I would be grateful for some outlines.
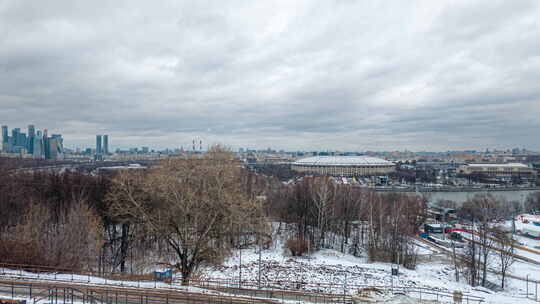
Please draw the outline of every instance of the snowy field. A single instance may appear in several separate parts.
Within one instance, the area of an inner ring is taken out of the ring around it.
[[[508,289],[504,292],[496,293],[481,287],[472,288],[463,282],[459,283],[455,282],[453,267],[436,259],[432,262],[423,262],[419,264],[416,270],[410,270],[400,267],[399,276],[392,278],[390,274],[391,265],[383,263],[369,263],[364,257],[356,257],[333,250],[322,250],[308,257],[290,257],[279,245],[274,248],[261,251],[261,279],[263,287],[271,281],[274,288],[298,289],[304,291],[355,294],[359,288],[369,286],[395,286],[417,288],[426,288],[432,291],[452,292],[457,289],[468,295],[483,297],[487,303],[539,303],[529,299],[525,299],[524,282],[512,279],[508,281]],[[171,284],[151,282],[113,281],[97,277],[65,274],[40,274],[38,279],[37,274],[11,270],[3,270],[6,276],[31,278],[42,280],[55,280],[70,281],[82,284],[104,284],[128,287],[175,289],[190,292],[217,293],[197,287],[184,287],[177,284]],[[224,265],[207,269],[203,274],[203,278],[212,279],[220,279],[232,282],[230,286],[235,286],[234,282],[238,282],[240,274],[240,251],[237,251]],[[243,282],[256,282],[259,274],[259,255],[257,249],[242,249],[241,258],[241,274]],[[498,277],[490,276],[490,281],[497,282]]]
[[[456,282],[454,270],[449,258],[437,249],[418,241],[419,264],[415,270],[410,270],[400,267],[398,276],[391,277],[391,265],[386,263],[370,263],[365,256],[357,257],[328,249],[322,250],[305,257],[291,257],[283,247],[283,241],[275,240],[272,248],[260,252],[261,263],[259,268],[259,252],[257,248],[249,248],[235,251],[230,258],[225,261],[224,265],[207,268],[198,275],[202,279],[227,281],[229,286],[237,286],[240,276],[246,288],[251,282],[254,289],[261,274],[261,287],[340,294],[346,293],[350,295],[357,293],[358,289],[371,286],[402,287],[449,293],[459,290],[465,294],[484,298],[487,303],[540,303],[526,298],[526,281],[513,278],[507,279],[507,289],[503,292],[496,292],[480,287],[473,288],[464,282],[464,278],[460,277],[461,282]],[[179,276],[174,284],[168,284],[161,282],[114,281],[94,276],[63,274],[38,274],[15,270],[0,270],[5,277],[21,277],[43,281],[52,280],[73,282],[80,284],[103,284],[130,287],[173,289],[190,292],[214,293],[218,292],[198,287],[185,287],[178,284]],[[540,280],[540,266],[517,260],[508,273],[523,278]],[[529,248],[533,248],[539,241],[524,237],[518,237]],[[488,274],[488,280],[496,284],[500,284],[500,277],[494,274]],[[529,283],[529,296],[534,298],[535,286]],[[493,257],[493,270],[498,267],[497,259]],[[520,252],[525,255],[540,259],[532,253]]]
[[[419,264],[416,270],[410,270],[400,267],[399,276],[392,278],[391,273],[391,265],[383,263],[369,263],[365,257],[356,257],[333,250],[322,250],[308,257],[291,257],[278,245],[273,249],[261,251],[262,266],[260,268],[262,286],[274,284],[300,290],[339,293],[346,292],[350,294],[356,293],[359,288],[369,286],[394,286],[420,288],[451,293],[455,290],[459,290],[464,293],[485,298],[486,303],[539,303],[529,299],[525,299],[525,282],[512,279],[507,280],[507,291],[496,293],[481,287],[472,288],[463,281],[459,283],[455,282],[455,274],[452,265],[437,259]],[[257,282],[259,275],[259,256],[258,249],[243,249],[241,255],[239,250],[222,266],[211,268],[203,274],[205,278],[228,280],[237,282],[241,274],[242,281]],[[521,272],[531,265],[516,263],[516,269],[510,270]],[[531,273],[531,277],[540,274],[540,267],[536,267]],[[501,279],[497,276],[490,276],[491,281],[498,284]],[[433,252],[430,248],[422,248],[422,254],[429,254]],[[528,288],[535,288],[532,284]]]

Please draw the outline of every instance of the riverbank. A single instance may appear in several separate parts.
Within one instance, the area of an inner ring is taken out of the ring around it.
[[[429,192],[489,192],[512,191],[540,191],[540,187],[488,187],[484,188],[476,187],[372,187],[368,188],[378,192],[418,192],[422,193]]]

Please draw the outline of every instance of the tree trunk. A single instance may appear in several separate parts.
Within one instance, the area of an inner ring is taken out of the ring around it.
[[[182,283],[183,286],[188,286],[189,284],[190,277],[192,272],[192,268],[188,266],[188,265],[186,261],[182,261],[181,264]]]
[[[453,244],[452,248],[453,252],[452,256],[455,270],[455,276],[456,282],[459,282],[459,273],[457,263],[455,247],[455,244]]]
[[[128,238],[129,232],[129,223],[123,223],[122,225],[122,229],[121,233],[122,233],[121,239],[120,258],[120,272],[123,273],[125,272],[125,268],[126,260],[128,252],[129,242]]]

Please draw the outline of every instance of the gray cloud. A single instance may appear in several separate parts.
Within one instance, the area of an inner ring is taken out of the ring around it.
[[[519,146],[540,149],[535,138],[540,125],[536,118],[540,112],[540,24],[540,6],[538,1],[419,1],[392,3],[373,1],[230,1],[226,3],[211,1],[113,1],[40,1],[0,0],[0,123],[21,127],[29,123],[63,133],[68,146],[92,146],[94,133],[110,133],[112,146],[151,145],[155,147],[187,146],[195,136],[209,143],[222,143],[237,147],[273,147],[291,149],[392,150],[396,149],[429,150]]]

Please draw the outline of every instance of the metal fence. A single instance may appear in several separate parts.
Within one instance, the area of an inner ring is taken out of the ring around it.
[[[152,304],[156,303],[177,304],[278,304],[278,302],[264,299],[260,299],[245,297],[237,297],[218,294],[207,294],[188,292],[183,293],[159,290],[136,289],[120,288],[113,288],[93,286],[82,286],[59,284],[18,282],[14,281],[8,282],[4,281],[0,283],[0,293],[16,298],[29,299],[34,304],[72,304],[76,303],[91,304]]]
[[[252,281],[242,282],[238,288],[239,283],[231,280],[200,280],[202,281],[193,282],[195,286],[199,286],[205,289],[214,290],[231,293],[237,295],[249,295],[255,297],[273,298],[282,301],[291,300],[315,303],[352,303],[352,296],[365,289],[373,289],[378,290],[388,295],[403,294],[422,300],[430,300],[452,302],[454,296],[453,292],[417,287],[389,286],[357,285],[352,284],[347,286],[332,284],[297,283],[310,288],[333,288],[337,289],[341,288],[342,293],[294,291],[281,288],[281,282],[274,282],[275,285],[269,284],[264,284],[260,285]],[[484,298],[465,293],[462,297],[462,303],[484,303]],[[291,282],[286,283],[291,285]]]
[[[314,283],[282,280],[278,281],[263,281],[208,279],[192,279],[189,284],[205,289],[228,294],[234,297],[247,297],[251,299],[268,299],[278,302],[295,301],[299,302],[348,304],[352,302],[351,296],[366,288],[374,288],[390,294],[405,294],[419,299],[447,301],[453,299],[453,292],[446,290],[436,290],[428,288],[399,286],[381,286],[348,284]],[[148,289],[153,288],[162,292],[184,292],[186,288],[174,280],[164,283],[153,280],[151,276],[125,276],[109,274],[100,276],[93,272],[72,272],[60,269],[28,265],[0,264],[1,272],[6,279],[28,279],[46,280],[50,282],[65,283],[94,284],[107,285],[113,288],[121,287],[142,288]],[[465,293],[463,297],[463,303],[481,303],[485,299]]]
[[[534,299],[535,301],[540,302],[540,300],[538,292],[538,286],[540,282],[533,280],[529,280],[529,276],[527,274],[526,281],[526,297],[529,299]]]

